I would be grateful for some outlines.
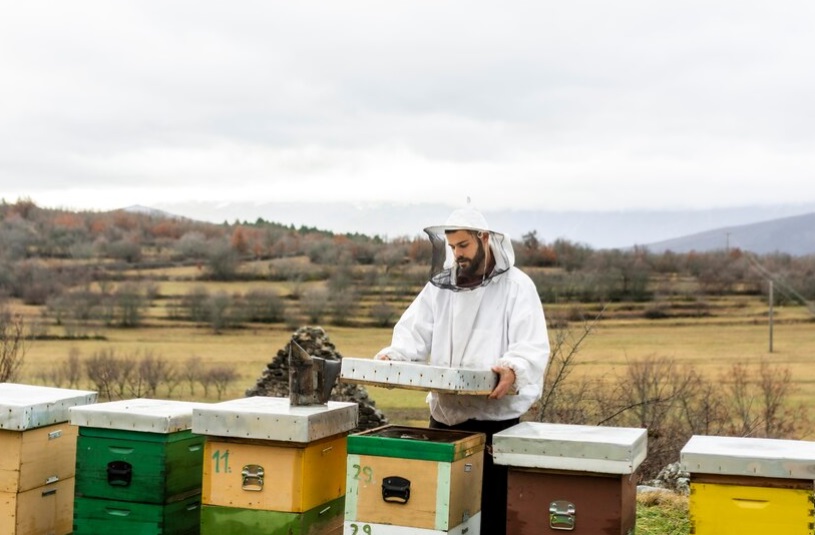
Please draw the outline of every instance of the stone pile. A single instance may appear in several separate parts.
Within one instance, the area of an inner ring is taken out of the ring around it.
[[[375,403],[369,396],[364,386],[350,383],[338,382],[332,391],[330,399],[334,401],[355,402],[359,404],[359,419],[358,426],[353,432],[358,432],[388,424],[388,420],[382,412],[375,407]],[[289,368],[288,363],[290,342],[279,350],[274,358],[267,366],[253,388],[247,390],[245,394],[248,397],[256,396],[289,397]],[[342,357],[321,327],[301,327],[292,335],[292,339],[312,356],[323,358],[327,360],[341,360]]]
[[[682,466],[680,462],[675,462],[668,465],[661,470],[655,479],[646,482],[638,487],[639,492],[662,490],[669,491],[687,496],[690,492],[690,474]]]

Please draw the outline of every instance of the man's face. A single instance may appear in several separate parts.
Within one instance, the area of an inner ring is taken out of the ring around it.
[[[458,276],[471,277],[482,274],[485,267],[485,257],[484,246],[479,238],[473,232],[465,230],[460,230],[445,234],[447,241],[452,251],[453,256],[458,268]]]

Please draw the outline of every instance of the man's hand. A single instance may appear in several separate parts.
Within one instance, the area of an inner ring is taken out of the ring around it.
[[[500,399],[506,395],[514,389],[514,385],[516,378],[514,371],[510,367],[495,366],[491,368],[493,372],[497,373],[499,375],[499,379],[498,383],[488,397],[491,399]]]
[[[374,360],[391,360],[390,356],[386,354],[382,354],[380,355],[376,355],[374,358]]]

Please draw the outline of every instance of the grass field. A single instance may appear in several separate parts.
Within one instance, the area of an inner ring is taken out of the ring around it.
[[[648,357],[666,357],[695,368],[707,377],[718,377],[736,363],[751,364],[764,360],[790,369],[794,376],[797,401],[815,400],[815,316],[804,306],[777,307],[773,312],[772,348],[770,352],[770,328],[767,305],[757,296],[713,296],[689,298],[678,296],[660,302],[596,304],[545,304],[546,314],[551,323],[579,332],[591,319],[603,314],[578,352],[574,375],[603,376],[621,371],[629,362]],[[202,271],[194,265],[125,272],[130,280],[149,281],[158,297],[144,312],[144,326],[134,329],[95,327],[88,331],[92,339],[40,339],[30,342],[19,381],[43,383],[48,372],[74,352],[83,360],[105,349],[121,356],[155,355],[182,367],[193,357],[206,366],[230,366],[239,376],[222,394],[223,398],[241,397],[253,385],[280,349],[286,346],[295,328],[288,324],[251,324],[239,329],[226,329],[216,334],[211,327],[170,319],[170,308],[193,289],[201,286],[211,294],[240,295],[255,289],[277,292],[281,296],[290,296],[295,285],[301,291],[326,282],[276,282],[265,280],[221,282],[199,280]],[[325,326],[325,331],[342,356],[369,357],[390,342],[390,328]],[[396,424],[426,418],[424,393],[398,389],[369,388],[372,399]],[[289,264],[306,274],[315,269],[305,258],[247,263],[241,269],[261,276]],[[13,303],[13,308],[24,315],[29,326],[39,322],[48,334],[60,336],[63,329],[44,316],[42,308]],[[177,387],[172,397],[188,396],[203,401],[215,401],[215,392],[193,392]],[[661,319],[646,319],[649,308],[667,307],[669,313]],[[363,296],[360,309],[365,310],[377,296]],[[391,304],[397,309],[405,308],[404,295]],[[554,340],[557,334],[553,329],[549,336]]]

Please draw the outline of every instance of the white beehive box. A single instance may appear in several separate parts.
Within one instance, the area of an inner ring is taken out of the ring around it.
[[[680,460],[685,469],[692,474],[706,474],[811,480],[815,478],[815,442],[805,441],[760,438],[703,436],[695,435],[689,440],[680,452]]]
[[[343,358],[341,368],[340,381],[392,388],[432,391],[442,393],[476,395],[487,395],[496,387],[498,376],[490,370],[464,369],[436,366],[413,362],[351,358]]]
[[[193,409],[192,432],[204,435],[289,442],[308,443],[347,432],[358,426],[358,403],[329,401],[326,405],[292,406],[288,398],[257,396],[227,401]]]
[[[192,412],[194,408],[207,405],[202,403],[141,398],[136,399],[115,401],[86,406],[70,408],[70,423],[75,426],[143,432],[168,434],[191,429],[192,423]]]
[[[0,429],[15,431],[23,431],[69,421],[69,409],[73,407],[95,403],[97,396],[97,392],[10,383],[0,383]]]
[[[646,457],[647,433],[645,429],[543,423],[539,422],[522,422],[493,436],[493,455],[496,464],[519,467],[604,473],[609,474],[632,474]]]

